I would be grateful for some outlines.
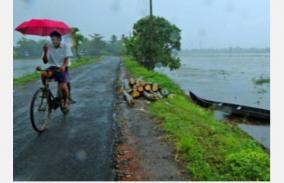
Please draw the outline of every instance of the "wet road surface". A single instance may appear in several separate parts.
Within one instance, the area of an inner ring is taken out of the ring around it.
[[[120,60],[116,57],[104,57],[101,61],[95,64],[85,66],[71,71],[72,92],[73,98],[78,102],[72,106],[69,113],[65,118],[59,110],[52,113],[52,117],[47,130],[43,134],[39,135],[32,129],[29,116],[29,106],[32,95],[40,85],[40,81],[31,82],[25,85],[14,87],[14,127],[13,131],[14,140],[13,148],[14,146],[14,181],[82,181],[111,180],[115,180],[115,173],[113,167],[113,149],[116,132],[116,127],[113,116],[116,97],[115,90],[118,71]]]

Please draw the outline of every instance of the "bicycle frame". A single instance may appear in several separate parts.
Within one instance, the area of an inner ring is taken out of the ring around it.
[[[49,86],[50,81],[51,80],[47,81],[47,85],[45,87],[45,91],[46,89],[49,93],[49,99],[48,99],[50,103],[51,107],[52,110],[56,110],[60,105],[60,103],[59,103],[62,99],[62,93],[59,87],[59,83],[57,86],[57,95],[55,96]]]
[[[30,117],[32,125],[35,131],[39,132],[39,133],[44,131],[47,127],[50,116],[53,110],[55,110],[59,107],[64,115],[68,113],[68,110],[65,110],[63,106],[63,100],[62,93],[60,90],[59,85],[57,85],[57,96],[55,96],[50,88],[50,82],[55,80],[51,79],[47,79],[46,81],[46,85],[45,85],[37,90],[33,96],[30,107]],[[43,112],[47,114],[44,118],[38,121],[35,118],[35,114],[39,112]],[[35,104],[38,98],[40,98],[40,105],[36,108]],[[46,71],[39,68],[36,69],[39,71]],[[44,123],[39,125],[38,123],[39,121]]]

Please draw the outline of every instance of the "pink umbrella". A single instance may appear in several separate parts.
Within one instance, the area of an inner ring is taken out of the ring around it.
[[[58,32],[62,35],[64,35],[68,34],[72,32],[72,29],[67,25],[64,22],[46,19],[31,19],[31,20],[24,22],[15,29],[25,35],[32,35],[45,36],[49,36],[53,31],[57,31]]]

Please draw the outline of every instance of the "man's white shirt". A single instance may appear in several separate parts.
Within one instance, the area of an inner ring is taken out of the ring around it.
[[[48,50],[47,54],[48,60],[48,64],[51,65],[61,67],[63,64],[66,57],[68,58],[73,56],[73,54],[70,47],[63,43],[62,42],[58,48],[54,47],[54,45],[50,44],[48,44]],[[69,61],[69,66],[71,63],[69,59]]]

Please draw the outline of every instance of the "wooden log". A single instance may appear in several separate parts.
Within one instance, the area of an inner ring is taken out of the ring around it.
[[[131,90],[130,85],[129,87],[129,83],[127,79],[125,79],[123,85],[123,89],[127,91],[128,92],[132,91]]]
[[[144,87],[140,85],[140,86],[137,87],[137,91],[141,93],[144,91]]]
[[[138,79],[136,83],[136,85],[144,87],[146,83],[144,80],[140,79]]]
[[[162,99],[163,97],[159,91],[155,92],[151,92],[153,93],[154,93],[154,94],[157,98],[158,99]]]
[[[146,83],[144,87],[145,91],[151,91],[152,87],[152,85],[148,83]]]
[[[129,78],[129,84],[132,86],[136,84],[136,80],[133,78]]]
[[[136,80],[136,85],[138,85],[139,87],[141,80],[139,79]]]
[[[152,93],[146,91],[145,90],[142,94],[144,98],[148,99],[146,100],[154,101],[158,100],[157,96]]]
[[[132,90],[136,90],[137,91],[138,90],[138,86],[137,85],[133,85],[135,86],[132,86]]]
[[[134,98],[139,98],[140,96],[140,92],[136,90],[134,90],[131,92],[131,96]]]
[[[146,83],[143,79],[142,81],[141,79],[140,86],[144,87]]]
[[[130,96],[128,92],[124,90],[123,93],[124,97],[128,104],[128,106],[132,107],[134,105],[134,101],[132,96],[131,95]]]
[[[156,100],[161,99],[164,97],[158,92],[156,92],[150,91],[150,95],[151,93]]]
[[[170,92],[166,89],[162,89],[161,88],[160,93],[163,97],[168,97],[169,93]]]
[[[153,83],[152,86],[152,90],[153,92],[157,92],[159,89],[159,85],[157,83]]]

